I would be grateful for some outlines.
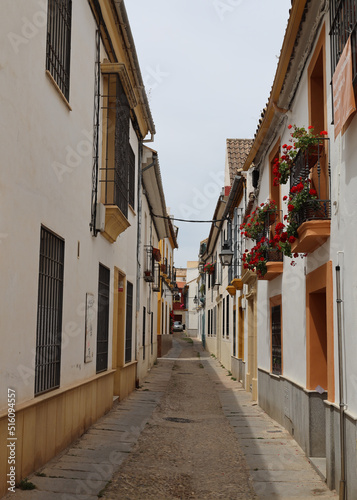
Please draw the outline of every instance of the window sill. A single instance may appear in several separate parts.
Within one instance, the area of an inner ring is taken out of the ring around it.
[[[61,98],[66,105],[70,112],[71,110],[72,112],[72,108],[70,105],[68,101],[61,90],[51,74],[47,69],[46,72],[45,72],[51,83],[52,83],[59,94]]]
[[[105,228],[104,232],[101,232],[102,236],[106,238],[110,243],[114,243],[119,235],[127,229],[131,225],[127,219],[116,205],[105,205]]]

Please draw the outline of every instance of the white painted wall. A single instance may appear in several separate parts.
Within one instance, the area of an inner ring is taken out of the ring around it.
[[[327,131],[330,138],[331,192],[332,211],[331,224],[331,237],[326,243],[306,258],[297,260],[297,266],[293,268],[289,264],[289,259],[285,259],[283,275],[267,285],[259,281],[258,311],[261,316],[262,325],[266,324],[266,333],[258,331],[258,366],[267,370],[270,365],[268,333],[269,324],[267,299],[277,293],[283,293],[283,353],[284,375],[300,385],[306,386],[306,342],[305,285],[306,275],[331,259],[333,263],[334,301],[335,383],[335,399],[338,403],[338,364],[336,290],[335,267],[340,262],[344,300],[343,315],[344,353],[346,394],[349,411],[357,417],[357,370],[354,354],[357,348],[357,338],[354,332],[357,321],[355,304],[357,296],[356,264],[355,249],[357,245],[356,222],[357,190],[357,171],[355,167],[355,159],[357,155],[357,144],[355,138],[357,134],[357,122],[355,117],[344,135],[334,140],[334,129],[331,124],[332,118],[330,76],[330,43],[327,28],[326,32],[327,98]],[[288,123],[308,127],[309,123],[308,116],[308,88],[307,69],[309,60],[295,96],[292,110],[287,115],[285,126],[277,132],[277,138],[280,134],[282,144],[290,139],[290,132],[287,128]],[[258,203],[264,200],[267,195],[268,177],[266,167],[262,177]],[[288,185],[282,187],[282,196],[288,193]],[[268,166],[267,158],[264,167]]]
[[[40,229],[42,224],[63,238],[65,242],[62,357],[61,362],[61,388],[96,375],[95,352],[93,362],[84,364],[84,321],[83,306],[87,292],[93,293],[97,302],[99,261],[111,270],[111,298],[113,294],[113,266],[120,268],[134,285],[134,306],[136,294],[136,217],[129,209],[130,228],[112,245],[100,235],[92,237],[89,228],[91,211],[95,41],[95,24],[88,2],[73,2],[70,96],[70,111],[45,73],[46,22],[31,34],[27,21],[34,23],[45,17],[46,2],[23,0],[16,2],[5,0],[4,10],[12,15],[0,17],[0,42],[3,49],[0,54],[0,90],[2,114],[0,125],[0,145],[2,156],[0,191],[0,272],[2,280],[0,307],[1,331],[3,346],[0,365],[0,408],[5,407],[6,387],[16,387],[18,403],[30,400],[34,394],[34,361],[35,357]],[[112,298],[110,308],[108,370],[111,366],[112,322]],[[12,49],[9,37],[11,33],[23,37],[23,42]],[[131,126],[130,139],[133,150],[137,154],[139,144]],[[80,257],[76,258],[78,240],[80,244]],[[102,47],[102,59],[106,56]]]

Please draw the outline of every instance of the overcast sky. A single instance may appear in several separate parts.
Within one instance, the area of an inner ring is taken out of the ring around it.
[[[167,207],[176,218],[203,220],[211,220],[224,180],[225,149],[226,138],[253,138],[261,112],[267,101],[273,81],[292,0],[125,0],[126,7],[157,133],[154,142],[147,145],[158,151]],[[179,228],[178,240],[179,248],[175,256],[175,267],[186,267],[187,260],[197,260],[200,241],[208,236],[211,225],[180,222],[174,222]]]

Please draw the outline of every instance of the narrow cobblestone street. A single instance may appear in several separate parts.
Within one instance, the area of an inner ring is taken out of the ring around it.
[[[242,388],[217,361],[204,352],[200,343],[187,338],[182,334],[175,334],[173,349],[153,369],[141,388],[124,401],[115,404],[111,412],[101,419],[71,447],[54,459],[29,479],[38,489],[29,491],[16,490],[15,499],[93,500],[97,498],[150,500],[179,499],[287,499],[338,498],[334,492],[330,492],[297,444],[285,430],[266,415]]]

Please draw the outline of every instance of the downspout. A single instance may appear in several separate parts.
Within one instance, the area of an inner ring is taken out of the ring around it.
[[[137,197],[138,201],[137,210],[137,261],[136,292],[136,316],[135,339],[135,360],[138,361],[138,330],[140,310],[141,274],[141,261],[140,257],[141,253],[141,237],[142,215],[142,199],[141,195],[142,185],[142,163],[143,149],[142,140],[139,140],[138,153],[138,178]],[[138,372],[135,377],[138,378]]]
[[[341,308],[343,300],[341,297],[340,270],[340,266],[339,264],[335,267],[336,273],[336,292],[337,314],[338,342],[339,373],[339,395],[340,403],[339,401],[340,415],[340,443],[341,465],[341,473],[339,491],[339,500],[345,500],[346,486],[345,461],[345,420],[344,415],[345,411],[344,394],[343,374],[344,372],[343,367],[342,322],[342,313]]]

